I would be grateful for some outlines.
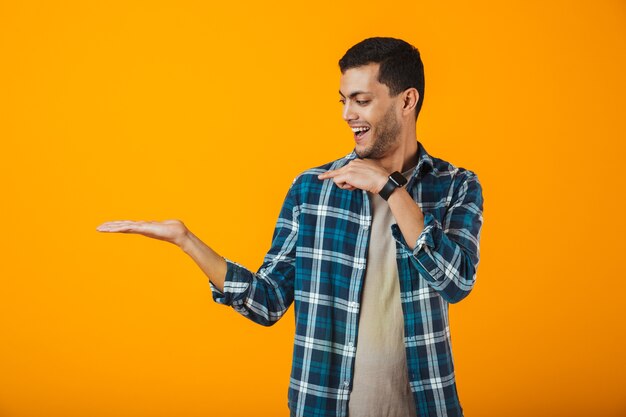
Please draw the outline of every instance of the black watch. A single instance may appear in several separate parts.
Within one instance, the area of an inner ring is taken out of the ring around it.
[[[389,179],[385,186],[380,190],[379,194],[384,200],[388,200],[388,199],[391,194],[395,189],[404,186],[408,181],[400,172],[396,171],[389,175]]]

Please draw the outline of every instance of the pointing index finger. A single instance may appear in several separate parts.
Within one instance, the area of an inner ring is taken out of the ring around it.
[[[340,174],[340,169],[335,169],[337,170],[330,170],[318,175],[318,179],[324,179],[333,178],[338,175]]]

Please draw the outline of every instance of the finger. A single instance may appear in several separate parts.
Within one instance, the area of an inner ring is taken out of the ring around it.
[[[129,220],[116,220],[112,221],[108,221],[103,223],[104,224],[118,224],[134,222],[135,221]]]
[[[338,176],[333,178],[333,181],[338,187],[343,188],[349,187],[352,185],[347,182],[347,178],[346,178],[343,176]]]
[[[126,221],[112,221],[110,222],[106,222],[98,226],[97,229],[105,229],[118,227],[130,224]]]
[[[347,184],[349,180],[348,175],[343,174],[339,174],[333,177],[333,181],[337,184]]]
[[[318,178],[323,179],[332,178],[345,172],[345,170],[349,167],[345,166],[343,167],[338,169],[332,170],[327,171],[319,175],[318,174]]]
[[[98,226],[95,230],[102,231],[129,231],[132,229],[138,230],[147,222],[141,221],[138,222],[129,220],[122,220],[120,221],[114,221],[106,222]]]
[[[318,179],[326,179],[331,178],[335,176],[337,172],[337,170],[331,170],[318,175]]]
[[[97,231],[104,232],[131,232],[136,231],[136,226],[129,224],[110,224],[108,225],[101,225],[96,228]]]

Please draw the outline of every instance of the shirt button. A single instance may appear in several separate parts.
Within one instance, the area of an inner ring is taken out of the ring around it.
[[[347,388],[349,385],[349,381],[345,380],[347,381],[344,381],[343,386]]]
[[[353,342],[349,342],[348,345],[350,348],[353,348],[354,346]]]
[[[363,230],[365,231],[369,230],[369,225],[363,225]]]

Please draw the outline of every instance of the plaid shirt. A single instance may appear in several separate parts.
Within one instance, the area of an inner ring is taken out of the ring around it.
[[[361,294],[364,280],[372,218],[367,191],[341,189],[330,180],[318,180],[317,175],[328,170],[340,168],[357,156],[354,151],[345,157],[305,172],[296,177],[284,201],[275,229],[271,246],[256,274],[229,259],[223,293],[211,284],[214,301],[228,305],[255,322],[268,326],[280,319],[293,301],[295,310],[295,332],[293,361],[288,396],[291,415],[309,417],[346,416],[353,378]],[[410,384],[414,397],[418,416],[462,416],[456,388],[448,319],[448,304],[458,302],[469,294],[474,284],[479,257],[479,238],[483,220],[483,202],[481,185],[474,173],[429,155],[419,141],[419,161],[405,188],[424,212],[424,228],[412,249],[407,245],[397,224],[392,225],[391,232],[396,244],[402,308],[404,320],[404,340]]]

